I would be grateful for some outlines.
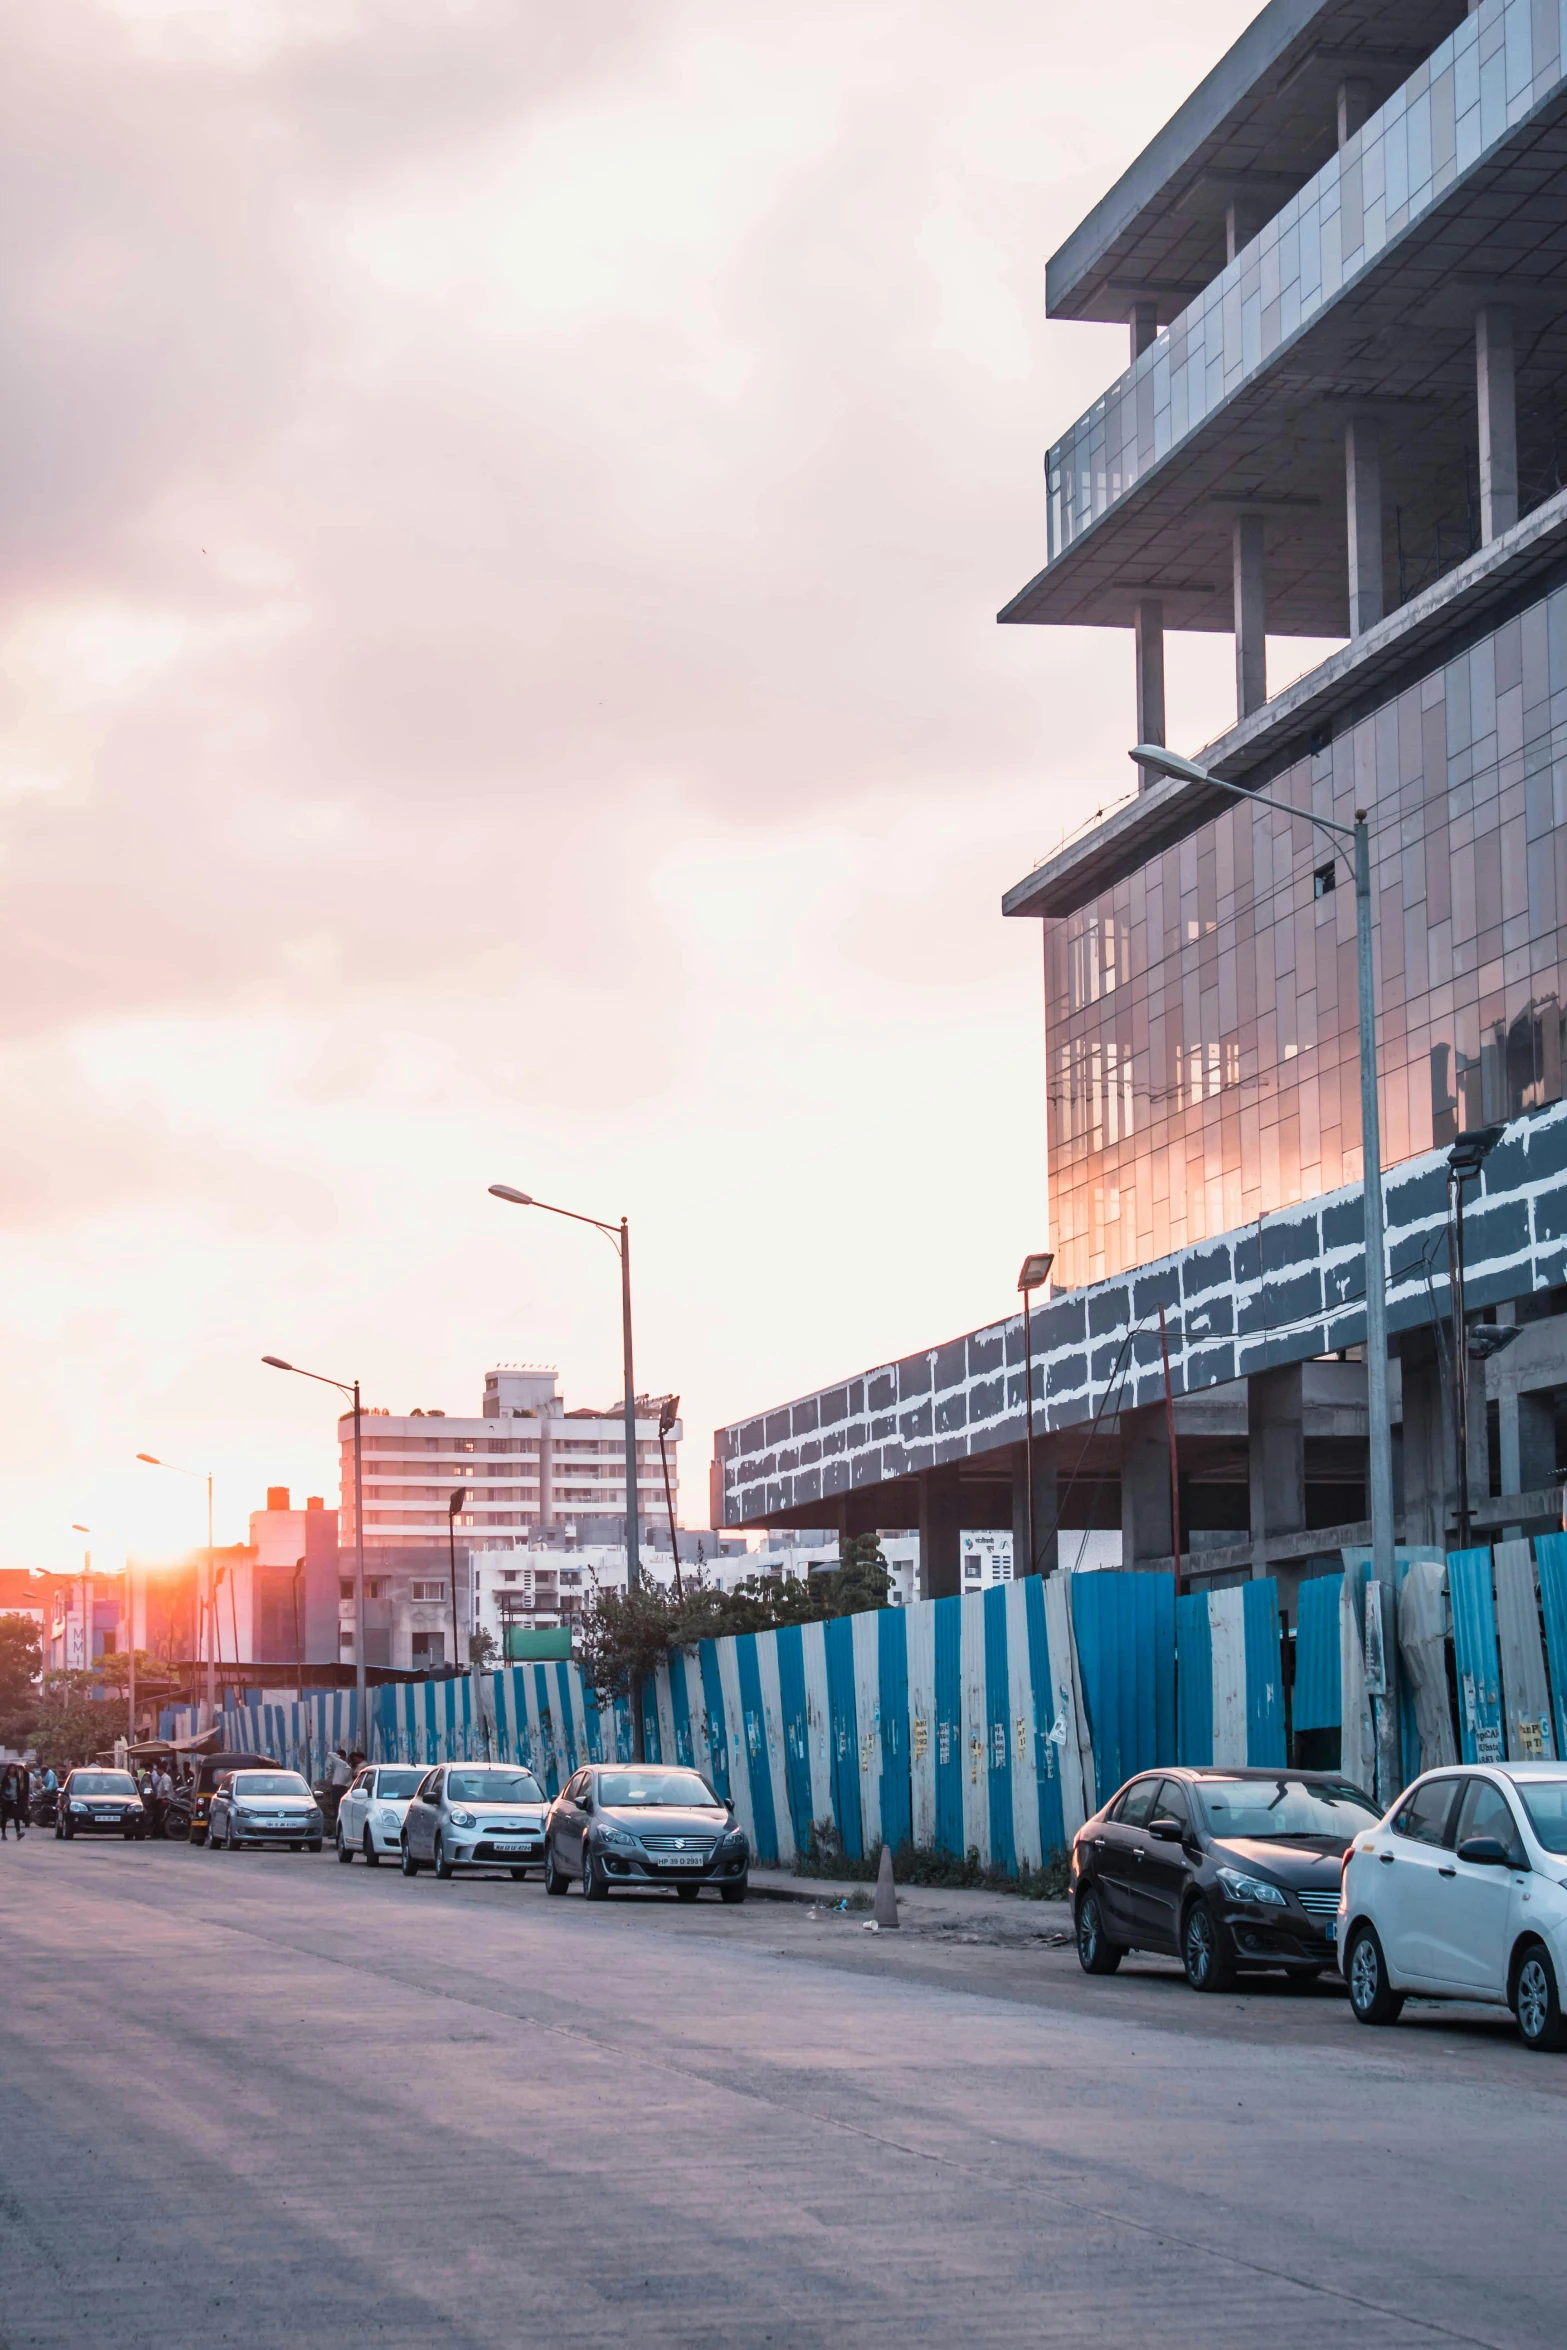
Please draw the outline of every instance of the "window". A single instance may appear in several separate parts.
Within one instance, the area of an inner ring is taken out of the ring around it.
[[[354,1585],[352,1579],[340,1579],[339,1589],[340,1601],[351,1602],[354,1597]]]
[[[444,1664],[445,1659],[445,1644],[444,1633],[440,1631],[415,1631],[411,1637],[411,1658],[413,1670]]]
[[[1492,1838],[1502,1845],[1504,1851],[1522,1861],[1521,1841],[1511,1808],[1503,1791],[1488,1780],[1470,1779],[1465,1785],[1453,1841],[1456,1846],[1471,1838]]]
[[[1453,1778],[1444,1778],[1420,1784],[1395,1817],[1393,1824],[1394,1833],[1411,1841],[1439,1848],[1450,1848],[1453,1840],[1448,1828],[1454,1795],[1461,1782]]]
[[[1518,1789],[1536,1837],[1546,1850],[1558,1854],[1567,1853],[1567,1779],[1525,1781]]]
[[[1167,1779],[1162,1783],[1157,1801],[1150,1816],[1168,1816],[1177,1821],[1184,1829],[1190,1827],[1190,1812],[1184,1787],[1179,1783]]]
[[[1117,1823],[1140,1828],[1146,1824],[1160,1782],[1154,1777],[1135,1782],[1121,1800],[1113,1815]]]
[[[416,1602],[438,1602],[450,1595],[440,1582],[424,1581],[411,1584],[411,1599]]]

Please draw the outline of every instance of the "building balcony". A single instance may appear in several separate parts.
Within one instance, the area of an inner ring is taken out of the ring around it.
[[[1484,0],[1298,190],[1047,455],[1049,563],[1000,613],[1004,622],[1241,631],[1242,580],[1253,593],[1251,681],[1241,678],[1241,715],[1260,705],[1262,625],[1276,635],[1354,636],[1556,491],[1557,389],[1567,365],[1559,255],[1567,232],[1567,80],[1561,0]]]

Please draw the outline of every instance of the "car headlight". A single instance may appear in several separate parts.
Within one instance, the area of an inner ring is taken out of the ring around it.
[[[395,1833],[399,1828],[401,1823],[395,1810],[389,1806],[381,1806],[377,1813],[377,1824],[384,1832]]]
[[[1280,1888],[1272,1883],[1243,1873],[1232,1868],[1221,1866],[1216,1873],[1234,1901],[1256,1905],[1286,1906],[1286,1896]]]
[[[73,1812],[84,1813],[89,1809],[88,1805],[84,1801],[73,1800],[69,1805],[69,1810]]]
[[[620,1828],[605,1825],[598,1828],[597,1841],[602,1845],[621,1850],[634,1851],[638,1849],[638,1839],[632,1834]]]
[[[468,1828],[476,1825],[476,1815],[464,1809],[453,1809],[449,1814],[452,1823],[460,1827]]]
[[[724,1849],[732,1851],[744,1849],[747,1843],[747,1839],[744,1831],[737,1828],[728,1833],[723,1840]]]

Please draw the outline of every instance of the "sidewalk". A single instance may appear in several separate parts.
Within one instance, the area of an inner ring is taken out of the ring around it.
[[[929,1937],[1057,1946],[1072,1939],[1071,1911],[1067,1902],[1030,1900],[984,1888],[955,1888],[902,1885],[897,1888],[900,1928]],[[863,1925],[869,1922],[875,1886],[868,1883],[799,1877],[786,1870],[752,1867],[748,1880],[753,1898],[788,1903]]]

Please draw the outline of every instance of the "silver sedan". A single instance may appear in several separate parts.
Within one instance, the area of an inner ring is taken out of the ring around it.
[[[438,1878],[449,1879],[457,1868],[507,1868],[514,1879],[524,1879],[530,1867],[542,1867],[546,1798],[536,1779],[526,1769],[496,1764],[441,1764],[426,1774],[408,1807],[401,1834],[401,1865],[404,1876],[413,1877],[429,1866]]]

